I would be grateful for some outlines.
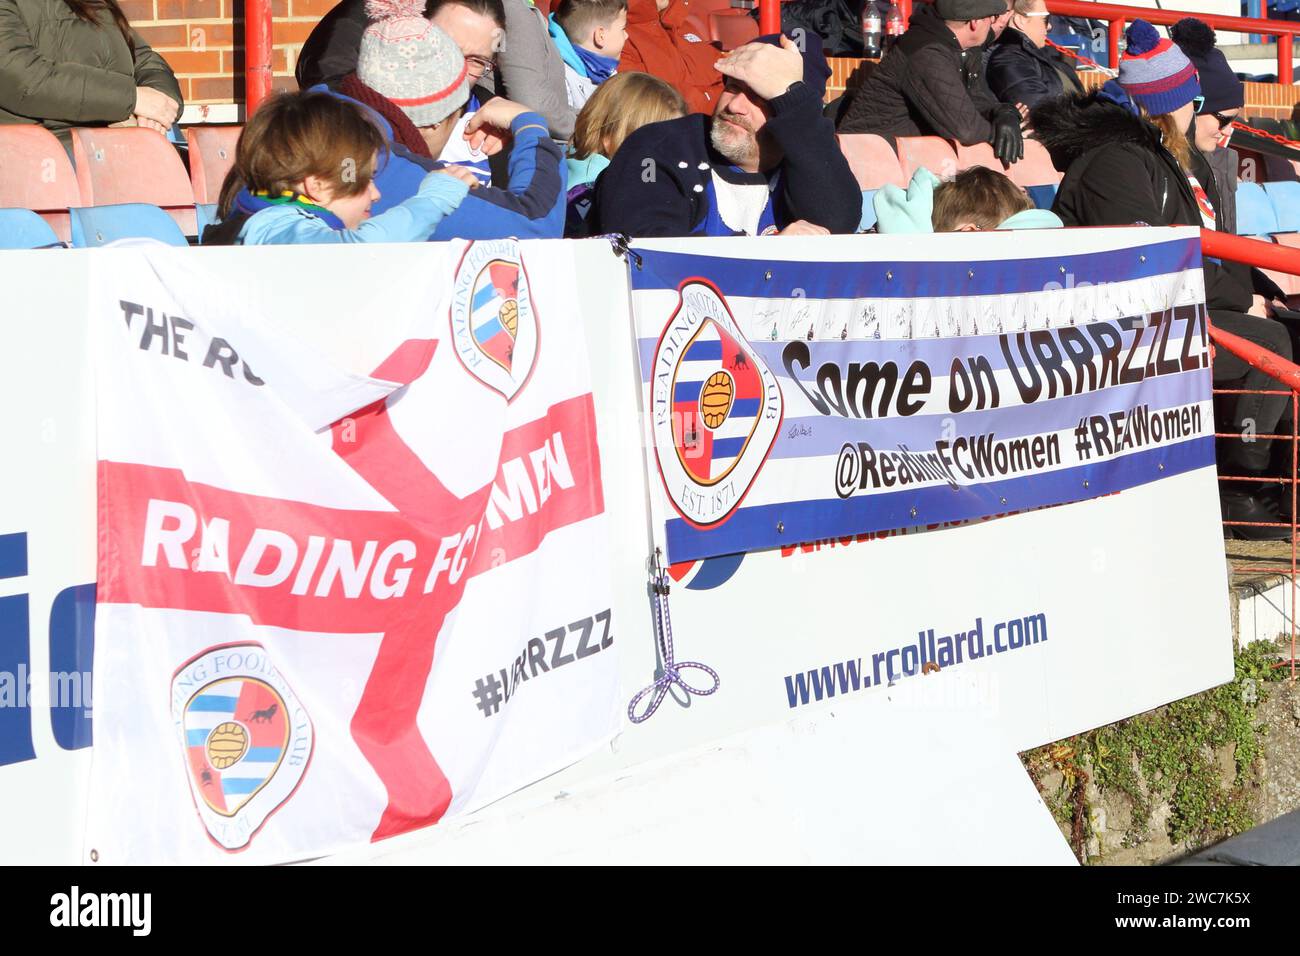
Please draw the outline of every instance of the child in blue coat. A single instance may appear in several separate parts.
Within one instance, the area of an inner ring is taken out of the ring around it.
[[[221,221],[204,232],[203,243],[241,245],[425,241],[441,221],[459,206],[476,180],[471,172],[455,166],[427,174],[412,196],[372,219],[371,206],[381,197],[373,177],[387,150],[382,133],[357,106],[325,93],[282,94],[261,106],[241,133],[234,164],[224,184],[218,211]]]

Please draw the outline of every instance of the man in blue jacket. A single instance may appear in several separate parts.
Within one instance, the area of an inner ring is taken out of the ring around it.
[[[821,114],[828,69],[818,36],[806,32],[804,53],[786,36],[767,36],[730,52],[716,64],[727,82],[711,117],[699,113],[642,127],[625,140],[598,181],[595,198],[599,230],[641,237],[853,233],[861,215],[861,191],[836,141],[833,123]]]

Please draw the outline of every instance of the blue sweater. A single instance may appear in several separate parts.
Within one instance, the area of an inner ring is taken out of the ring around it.
[[[471,190],[458,208],[439,223],[431,240],[467,239],[480,240],[510,237],[526,238],[560,238],[563,234],[566,209],[566,186],[564,162],[560,147],[550,138],[545,119],[533,112],[524,112],[511,123],[513,142],[508,161],[508,189],[484,186]],[[388,143],[388,155],[374,179],[382,195],[372,212],[381,213],[415,194],[428,172],[446,165],[414,153],[393,141],[390,123],[374,111],[358,103],[377,124]],[[324,90],[350,102],[357,102],[336,92]]]
[[[423,241],[429,238],[437,224],[460,204],[468,193],[468,185],[448,175],[427,175],[414,196],[364,222],[354,230],[338,229],[306,208],[292,204],[277,205],[262,209],[248,218],[240,230],[237,243],[243,245],[395,242]]]

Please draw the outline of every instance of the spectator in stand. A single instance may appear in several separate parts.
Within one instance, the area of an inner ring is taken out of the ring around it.
[[[960,172],[951,180],[940,183],[934,190],[932,224],[935,232],[960,232],[1008,229],[1060,228],[1063,224],[1059,217],[1048,210],[1037,209],[1024,190],[1004,174],[982,166],[974,166]]]
[[[1040,103],[1031,114],[1033,128],[1064,175],[1053,208],[1068,226],[1127,225],[1137,223],[1160,226],[1181,225],[1215,228],[1215,211],[1221,199],[1214,177],[1206,172],[1186,134],[1194,128],[1196,107],[1204,101],[1195,68],[1176,45],[1160,37],[1149,23],[1138,18],[1126,30],[1127,49],[1119,64],[1119,79],[1092,95],[1064,97]],[[1208,258],[1203,261],[1206,299],[1212,323],[1290,360],[1292,353],[1291,341],[1281,323],[1267,318],[1263,298],[1253,296],[1249,278],[1234,267]],[[1221,432],[1272,434],[1288,405],[1285,395],[1239,395],[1225,421],[1216,423]],[[1279,521],[1276,504],[1258,484],[1242,490],[1224,486],[1220,499],[1227,521]],[[1219,460],[1225,472],[1263,477],[1269,465],[1272,441],[1261,439],[1250,442],[1231,440],[1222,447]],[[1217,387],[1269,390],[1273,380],[1221,348],[1214,359],[1213,378]],[[1262,538],[1287,536],[1277,528],[1235,528],[1239,535]]]
[[[1013,9],[1013,0],[1006,0],[1006,10],[992,20],[988,36],[980,46],[962,51],[962,71],[966,86],[977,109],[983,115],[989,115],[1000,102],[990,88],[988,81],[988,67],[990,51],[1009,25]],[[922,9],[929,9],[934,16],[932,3],[922,3]]]
[[[166,62],[132,29],[116,0],[0,0],[0,124],[42,125],[70,147],[70,128],[82,126],[141,126],[165,133],[178,118],[183,100],[175,76]]]
[[[206,227],[204,244],[229,245],[302,244],[423,241],[429,238],[438,223],[464,200],[474,177],[456,166],[428,173],[414,196],[372,219],[369,212],[379,194],[372,179],[386,145],[380,131],[357,106],[322,92],[278,95],[257,110],[240,135],[234,164],[223,185],[219,209],[221,223]]]
[[[628,36],[628,0],[560,0],[550,18],[550,36],[565,64],[565,79],[569,104],[576,110],[580,110],[598,86],[615,73]]]
[[[723,78],[716,68],[717,48],[689,30],[685,19],[689,10],[686,0],[629,0],[627,28],[628,37],[619,62],[619,71],[648,73],[667,81],[682,95],[690,112],[711,113],[722,91]]]
[[[1072,64],[1057,51],[1047,46],[1047,22],[1049,15],[1044,0],[1015,0],[1010,25],[989,54],[987,77],[991,90],[1000,101],[1033,107],[1042,101],[1066,94],[1082,94],[1084,90]]]
[[[1238,153],[1228,146],[1232,135],[1231,121],[1238,117],[1244,107],[1244,85],[1232,70],[1223,53],[1217,49],[1214,31],[1197,18],[1184,18],[1171,28],[1170,36],[1196,68],[1205,103],[1195,118],[1194,144],[1212,170],[1220,201],[1216,206],[1216,229],[1236,234],[1235,195],[1238,178]]]
[[[546,117],[552,135],[562,140],[570,138],[576,113],[568,104],[564,78],[564,65],[548,36],[544,17],[529,0],[428,0],[423,14],[454,39],[469,65],[471,88],[469,113],[496,94],[510,97]],[[302,90],[324,84],[336,90],[344,77],[356,71],[362,35],[372,19],[366,12],[366,0],[343,0],[321,20],[306,41],[297,61],[296,78]]]
[[[597,231],[626,233],[634,237],[854,233],[861,218],[861,193],[835,138],[832,122],[822,116],[822,101],[829,72],[818,36],[806,34],[804,54],[787,36],[770,35],[731,51],[718,61],[718,68],[728,80],[711,118],[698,113],[642,127],[626,139],[596,184]]]
[[[1000,159],[1009,165],[1023,156],[1022,115],[1012,104],[994,104],[981,110],[966,85],[961,51],[979,48],[988,37],[993,21],[1006,13],[1006,0],[935,0],[935,15],[913,16],[909,28],[847,105],[840,124],[841,133],[873,133],[888,137],[932,135],[970,145],[989,142]]]
[[[621,72],[598,88],[578,115],[570,156],[567,161],[568,205],[565,233],[567,237],[582,237],[590,234],[587,226],[596,181],[627,137],[642,126],[687,115],[686,104],[681,94],[663,79],[640,72]]]
[[[452,38],[421,16],[419,0],[409,0],[405,11],[375,21],[364,31],[356,76],[345,78],[342,89],[361,91],[360,105],[365,106],[388,144],[388,156],[376,175],[376,185],[382,194],[373,207],[378,214],[418,193],[427,173],[446,165],[435,158],[443,154],[469,95],[466,63]],[[440,222],[433,238],[557,238],[562,236],[565,210],[564,170],[559,146],[549,137],[543,118],[510,100],[495,96],[472,115],[462,134],[470,146],[492,156],[510,146],[507,188],[481,186],[473,190],[457,210]],[[333,92],[336,97],[349,100],[345,93]]]
[[[1001,173],[981,166],[974,166],[960,172],[951,180],[943,181],[923,167],[917,169],[906,191],[891,184],[880,189],[873,199],[877,217],[877,233],[888,234],[983,231],[1001,229],[1061,228],[1062,220],[1048,210],[1036,209],[1023,189]]]

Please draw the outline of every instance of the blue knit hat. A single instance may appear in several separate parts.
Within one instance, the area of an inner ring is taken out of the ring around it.
[[[1126,49],[1119,65],[1119,82],[1129,96],[1153,117],[1173,112],[1200,95],[1201,91],[1195,68],[1180,48],[1167,39],[1160,37],[1153,26],[1145,20],[1137,19],[1126,29]]]

